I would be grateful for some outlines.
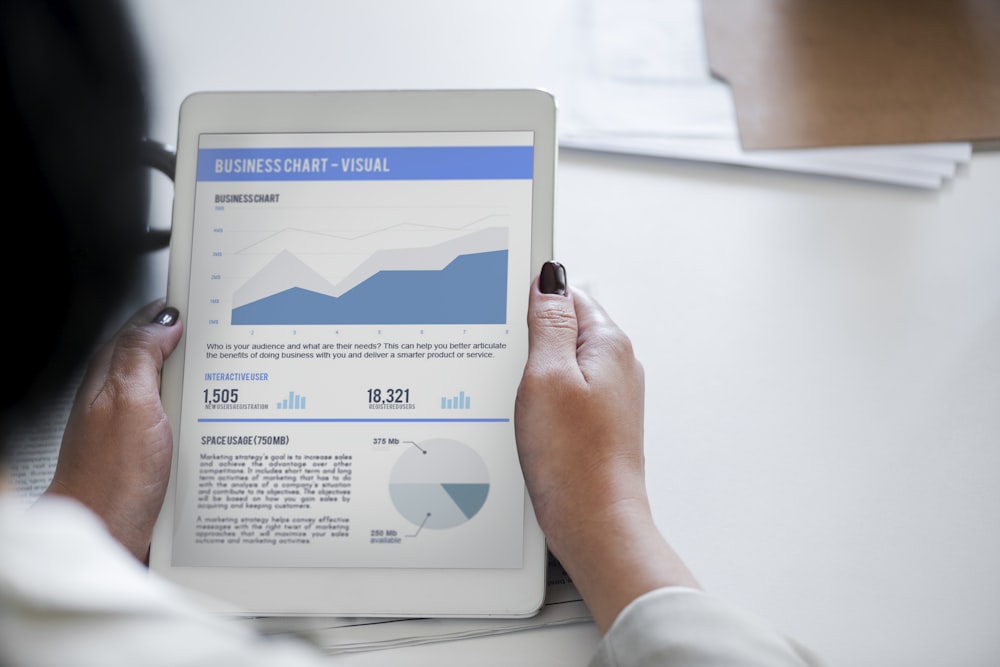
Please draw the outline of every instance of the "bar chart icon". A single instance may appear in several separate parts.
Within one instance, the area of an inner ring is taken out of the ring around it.
[[[306,408],[306,398],[292,391],[289,391],[288,396],[281,399],[275,405],[276,409],[283,410],[301,410]]]
[[[471,409],[471,397],[467,395],[464,391],[460,391],[458,394],[450,397],[444,396],[441,397],[441,409]]]

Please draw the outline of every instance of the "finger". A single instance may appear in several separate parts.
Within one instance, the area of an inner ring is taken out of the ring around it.
[[[175,348],[181,337],[182,329],[176,309],[166,308],[164,300],[158,299],[139,309],[95,355],[84,377],[81,391],[90,394],[91,398],[105,386],[110,376],[140,378],[145,381],[158,381],[163,362]]]
[[[634,350],[630,339],[608,314],[600,304],[586,293],[576,290],[574,294],[579,332],[578,336],[577,363],[588,382],[622,369],[640,365],[634,356]]]
[[[110,361],[116,337],[127,329],[139,326],[152,320],[165,306],[165,300],[161,298],[148,303],[137,311],[100,347],[92,358],[88,371],[88,376],[105,369]]]
[[[578,328],[578,357],[586,352],[593,346],[603,346],[614,340],[627,338],[624,333],[596,300],[588,294],[579,290],[574,290],[574,298]]]
[[[573,294],[578,325],[578,337],[581,343],[590,335],[610,330],[618,330],[617,326],[600,304],[588,294],[580,290],[574,290]]]
[[[527,368],[531,373],[539,373],[556,368],[568,369],[576,367],[576,356],[578,325],[573,296],[565,293],[565,271],[561,266],[548,263],[542,270],[542,275],[533,282],[529,297],[528,312],[528,324],[529,342]],[[553,271],[562,277],[559,281],[561,292],[545,293],[541,288],[551,289],[550,278]]]

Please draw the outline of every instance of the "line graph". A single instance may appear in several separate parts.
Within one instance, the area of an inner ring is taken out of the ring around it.
[[[245,246],[234,250],[234,254],[245,255],[260,252],[273,254],[273,248],[267,249],[268,243],[275,243],[284,246],[283,236],[299,234],[319,243],[356,241],[393,232],[414,231],[435,231],[445,233],[460,232],[477,227],[488,222],[503,222],[509,215],[504,213],[490,213],[456,226],[409,222],[400,222],[375,229],[365,229],[334,231],[329,229],[312,229],[304,227],[288,226],[272,232],[266,232],[264,237],[254,241]]]
[[[232,286],[230,325],[497,324],[506,322],[509,234],[506,212],[481,211],[464,220],[472,211],[460,209],[448,211],[459,223],[443,224],[441,211],[430,209],[387,210],[366,208],[309,225],[297,224],[271,230],[262,224],[241,224],[241,233],[228,235],[234,248],[224,254],[225,274]]]
[[[235,293],[231,321],[235,325],[320,324],[328,325],[387,324],[493,324],[506,322],[506,304],[508,251],[506,247],[475,252],[458,252],[453,250],[479,238],[476,234],[458,239],[459,243],[447,243],[423,249],[391,249],[375,254],[345,280],[334,286],[313,272],[291,253],[283,252]]]
[[[218,185],[203,199],[206,224],[197,231],[204,237],[199,246],[209,251],[192,260],[201,266],[200,275],[211,277],[202,283],[203,311],[210,322],[232,326],[309,325],[466,325],[507,323],[512,276],[521,274],[521,254],[511,257],[511,248],[527,248],[530,225],[531,181],[503,181],[282,184],[280,196],[269,197],[263,185],[253,192],[232,190],[232,186]]]

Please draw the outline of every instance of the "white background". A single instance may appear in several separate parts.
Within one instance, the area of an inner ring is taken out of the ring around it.
[[[980,153],[938,192],[738,168],[563,151],[558,170],[556,257],[567,265],[570,283],[588,287],[630,335],[646,369],[648,475],[658,523],[708,590],[739,603],[815,650],[832,666],[1000,665],[1000,232],[1000,153]],[[456,87],[557,87],[564,56],[560,47],[571,2],[383,2],[132,0],[136,21],[148,58],[153,138],[173,143],[180,100],[193,91],[215,89],[318,89]],[[578,626],[353,656],[360,663],[583,665],[598,638],[591,625]],[[165,255],[153,256],[149,293],[160,294],[165,287]],[[169,221],[169,200],[154,201],[154,220]]]

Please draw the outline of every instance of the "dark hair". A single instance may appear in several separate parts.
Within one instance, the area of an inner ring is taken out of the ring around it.
[[[120,309],[138,265],[140,245],[148,212],[149,176],[141,166],[141,146],[147,122],[143,89],[143,66],[127,15],[114,0],[3,0],[0,16],[2,102],[8,123],[5,134],[7,234],[3,267],[5,348],[8,357],[2,382],[0,412],[7,413],[16,406],[26,406],[65,383],[108,328],[110,315]]]

